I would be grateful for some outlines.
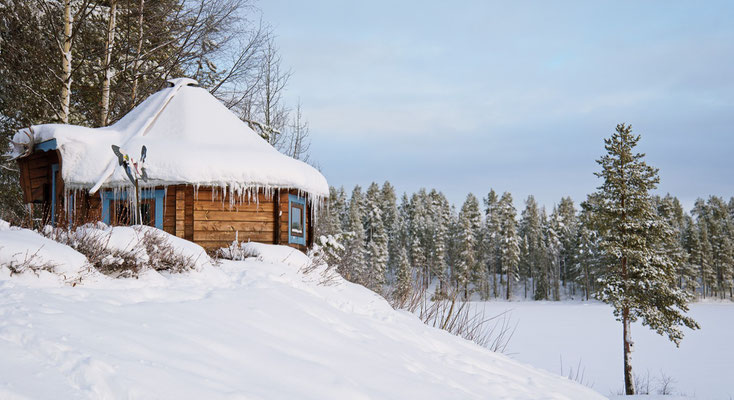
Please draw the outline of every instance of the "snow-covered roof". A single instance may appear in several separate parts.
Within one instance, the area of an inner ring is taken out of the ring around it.
[[[118,187],[130,185],[122,168],[118,167],[111,145],[118,145],[135,159],[139,157],[143,144],[147,147],[146,167],[149,180],[146,186],[185,184],[226,187],[235,192],[256,188],[294,188],[318,197],[328,196],[328,184],[323,175],[310,165],[280,153],[206,90],[196,86],[196,82],[190,79],[178,79],[170,81],[173,85],[152,95],[111,126],[100,128],[90,128],[72,125],[48,124],[33,126],[35,143],[54,139],[62,158],[61,174],[68,188]],[[17,132],[13,140],[17,142],[28,142],[25,130]],[[18,156],[20,149],[12,149],[11,155]]]

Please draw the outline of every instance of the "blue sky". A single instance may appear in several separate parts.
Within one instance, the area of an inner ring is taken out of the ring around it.
[[[734,2],[616,1],[593,2],[385,1],[297,1],[263,0],[258,3],[264,19],[274,27],[284,64],[293,70],[286,99],[293,105],[300,98],[312,132],[312,156],[332,185],[350,187],[389,180],[402,192],[435,186],[459,206],[469,191],[483,197],[491,187],[499,192],[510,191],[519,206],[530,193],[549,208],[566,194],[578,202],[598,186],[596,160],[603,154],[603,139],[611,134],[618,122],[628,122],[643,136],[639,149],[647,154],[647,162],[661,170],[660,193],[674,193],[689,207],[698,196],[734,196],[734,37]]]

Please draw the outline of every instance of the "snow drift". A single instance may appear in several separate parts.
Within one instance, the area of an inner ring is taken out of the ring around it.
[[[255,245],[250,251],[258,256],[244,261],[223,261],[220,266],[203,265],[197,270],[180,274],[163,274],[149,270],[136,279],[113,279],[97,274],[72,287],[46,275],[17,278],[0,266],[0,355],[0,398],[43,398],[312,399],[595,399],[603,396],[569,380],[520,363],[439,330],[427,327],[412,314],[393,310],[381,297],[362,287],[338,278],[325,286],[319,271],[303,275],[302,268],[309,260],[300,252],[279,246]],[[0,240],[22,235],[28,250],[46,243],[44,238],[5,227]],[[50,258],[85,267],[73,252],[61,246],[47,251]],[[7,250],[0,249],[1,260],[7,260]]]

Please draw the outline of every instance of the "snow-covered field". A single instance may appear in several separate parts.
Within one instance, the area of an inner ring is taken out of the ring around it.
[[[610,306],[597,302],[585,303],[568,301],[560,302],[491,302],[476,304],[483,307],[490,316],[510,309],[513,321],[519,325],[506,350],[515,359],[560,374],[562,361],[564,375],[568,376],[571,368],[575,376],[580,362],[585,382],[601,393],[608,396],[618,394],[623,389],[621,324],[614,320]],[[645,378],[649,375],[651,393],[656,393],[660,383],[661,373],[673,378],[672,388],[674,393],[702,399],[717,399],[728,400],[734,398],[734,345],[734,303],[692,303],[690,313],[700,324],[702,329],[698,331],[687,331],[680,348],[638,323],[632,326],[632,334],[635,345],[632,361],[635,374]]]
[[[282,247],[260,246],[261,256],[238,262],[226,261],[219,266],[204,265],[191,272],[179,274],[143,273],[139,279],[113,279],[88,271],[76,287],[52,273],[10,275],[8,268],[0,268],[0,398],[5,399],[219,399],[592,399],[604,397],[582,385],[497,354],[445,332],[427,327],[411,314],[395,311],[380,297],[362,287],[338,279],[330,285],[319,285],[321,275],[317,272],[305,276],[299,269],[307,260],[303,254]],[[0,245],[22,235],[1,253],[6,263],[18,254],[19,241],[25,241],[30,248],[46,242],[30,232],[0,227]],[[64,265],[67,276],[75,260]],[[51,249],[43,255],[53,257]]]

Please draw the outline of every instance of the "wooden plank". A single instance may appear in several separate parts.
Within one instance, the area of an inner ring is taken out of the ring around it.
[[[207,250],[214,250],[227,247],[230,245],[231,241],[198,241],[197,244],[198,244]]]
[[[220,190],[217,190],[216,194],[212,195],[213,191],[211,188],[205,187],[207,188],[200,188],[196,193],[196,200],[222,201],[222,194]],[[264,202],[272,202],[272,197],[267,197],[262,191],[258,193],[257,197],[253,196],[235,196],[235,202],[245,204],[249,203]],[[226,195],[224,201],[229,202],[230,194]]]
[[[42,186],[36,186],[31,189],[31,195],[32,201],[42,201],[44,197],[44,190]]]
[[[193,240],[193,234],[194,194],[194,188],[190,186],[185,186],[184,190],[185,194],[184,219],[184,238],[188,240]]]
[[[230,205],[229,201],[223,203],[220,201],[203,200],[200,198],[194,206],[194,209],[204,211],[208,210],[213,211],[251,211],[255,212],[259,211],[268,213],[272,213],[274,206],[272,202],[254,203],[248,203],[236,204]]]
[[[252,232],[274,232],[274,227],[272,221],[266,222],[249,222],[217,221],[194,221],[194,231],[229,231]]]
[[[28,163],[23,160],[18,160],[18,164],[20,171],[20,181],[23,194],[24,203],[29,203],[33,201],[32,192],[30,173]]]
[[[176,237],[184,237],[185,230],[184,227],[184,212],[185,194],[183,190],[179,190],[179,188],[176,188],[176,201],[175,232]]]
[[[238,232],[236,236],[235,231],[225,232],[193,231],[193,240],[198,243],[201,241],[223,241],[232,242],[236,237],[241,242],[250,240],[265,243],[271,243],[272,237],[272,232],[255,233],[243,232]]]
[[[274,206],[273,217],[274,215],[274,229],[273,244],[280,244],[280,234],[281,228],[280,223],[281,219],[280,218],[281,214],[280,207],[280,191],[278,188],[275,192],[273,200]]]
[[[255,222],[272,222],[273,218],[272,213],[261,212],[243,211],[238,212],[236,211],[212,211],[194,210],[194,221],[240,221],[244,222],[248,221]]]
[[[31,179],[46,178],[48,177],[48,173],[49,165],[43,165],[42,167],[29,169],[28,173],[29,173]]]

